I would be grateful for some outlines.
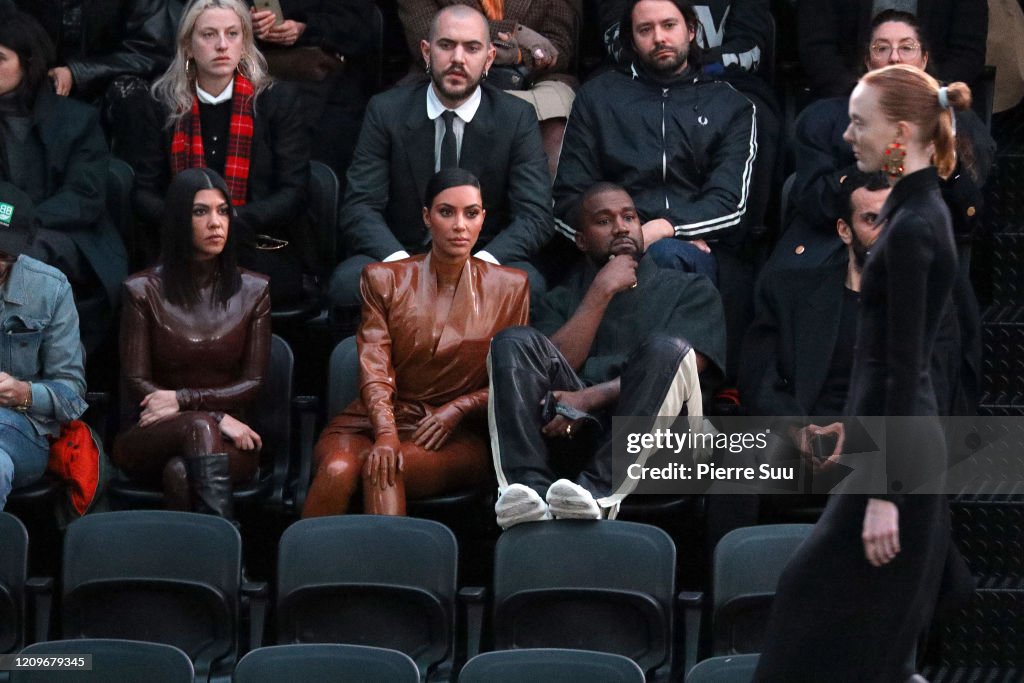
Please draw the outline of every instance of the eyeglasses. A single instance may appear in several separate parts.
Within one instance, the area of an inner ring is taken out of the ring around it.
[[[921,53],[921,47],[920,43],[910,41],[901,43],[895,47],[901,60],[908,60],[916,58]],[[890,43],[880,41],[871,44],[869,49],[872,56],[879,60],[888,60],[894,48]]]

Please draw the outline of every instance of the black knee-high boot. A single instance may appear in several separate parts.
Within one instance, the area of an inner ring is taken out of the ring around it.
[[[227,453],[214,453],[212,454],[186,459],[186,464],[193,509],[196,512],[211,514],[233,520],[232,484],[229,469],[229,462]]]

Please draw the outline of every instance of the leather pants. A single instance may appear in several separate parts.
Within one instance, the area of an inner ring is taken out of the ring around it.
[[[626,472],[613,472],[611,429],[611,416],[656,416],[663,413],[666,398],[680,378],[679,368],[693,351],[684,340],[663,335],[651,335],[634,348],[623,366],[619,399],[599,416],[605,426],[604,432],[595,442],[585,443],[580,439],[547,439],[541,432],[544,423],[539,406],[546,393],[553,390],[576,391],[585,386],[562,355],[544,335],[532,328],[518,327],[504,330],[493,339],[489,358],[492,450],[500,488],[518,482],[533,488],[543,497],[551,483],[559,478],[568,478],[589,491],[598,499],[611,495],[617,490]],[[699,386],[684,387],[684,395],[699,394]],[[565,472],[565,461],[575,462],[575,472]],[[690,382],[696,384],[695,369]]]

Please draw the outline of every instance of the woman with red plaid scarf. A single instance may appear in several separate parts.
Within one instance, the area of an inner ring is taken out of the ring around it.
[[[135,208],[145,227],[158,227],[164,207],[163,198],[172,178],[186,168],[208,167],[223,175],[233,198],[240,241],[239,264],[271,276],[272,303],[293,306],[311,289],[305,274],[316,259],[305,214],[310,154],[295,93],[288,84],[272,84],[264,58],[255,45],[249,9],[241,0],[194,0],[184,9],[178,30],[175,58],[167,72],[153,86],[150,104],[139,116],[136,148],[126,154],[136,173]],[[155,257],[156,229],[150,235],[141,230],[138,244],[145,265]]]

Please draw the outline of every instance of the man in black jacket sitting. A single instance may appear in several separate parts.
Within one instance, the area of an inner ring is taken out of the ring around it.
[[[747,314],[752,283],[749,264],[737,254],[743,245],[754,164],[757,156],[757,127],[755,106],[729,84],[713,80],[701,72],[696,36],[698,24],[694,8],[685,0],[633,0],[621,23],[621,36],[635,57],[623,71],[609,71],[589,82],[579,91],[568,123],[553,191],[556,217],[564,221],[558,228],[571,234],[563,219],[574,209],[582,193],[595,182],[605,180],[622,185],[634,199],[643,222],[644,241],[658,266],[705,274],[718,284],[725,304],[730,346],[738,340]]]

